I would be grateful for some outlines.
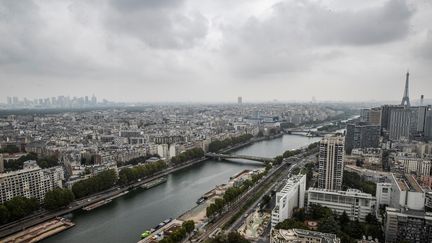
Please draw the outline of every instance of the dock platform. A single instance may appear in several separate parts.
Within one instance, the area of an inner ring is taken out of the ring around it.
[[[17,233],[9,236],[0,240],[0,242],[5,243],[16,243],[27,242],[31,243],[40,241],[51,236],[75,226],[74,223],[67,219],[58,217],[58,218],[53,219],[37,225],[24,230]]]

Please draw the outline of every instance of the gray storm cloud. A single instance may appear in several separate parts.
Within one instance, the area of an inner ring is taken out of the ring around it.
[[[4,102],[6,96],[39,97],[58,95],[86,95],[95,93],[99,96],[118,101],[227,101],[241,95],[251,100],[307,100],[313,97],[336,100],[399,99],[400,92],[382,92],[384,88],[403,78],[403,73],[408,67],[413,73],[412,92],[428,94],[432,88],[430,64],[432,59],[431,25],[432,21],[432,5],[429,1],[397,0],[362,1],[324,0],[215,1],[205,0],[132,0],[118,1],[112,0],[78,1],[5,0],[0,2],[0,102]]]

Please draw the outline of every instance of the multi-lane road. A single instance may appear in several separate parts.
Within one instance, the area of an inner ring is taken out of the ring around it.
[[[245,211],[243,215],[250,215],[258,205],[264,195],[268,195],[273,190],[278,190],[284,186],[283,180],[290,177],[294,168],[302,168],[307,163],[314,161],[315,154],[305,157],[301,157],[304,155],[299,155],[293,158],[270,171],[267,176],[241,196],[224,214],[213,223],[208,225],[205,232],[197,237],[197,242],[202,242],[219,230],[230,220],[232,216],[239,212],[242,207],[254,196],[256,192],[270,183],[274,183],[268,187],[265,192],[261,194],[253,204]],[[240,216],[236,221],[227,228],[227,232],[237,230],[244,222],[245,218]],[[268,242],[268,238],[264,237],[257,242]],[[269,227],[267,227],[267,231],[269,231]],[[276,182],[273,180],[277,178]]]
[[[233,203],[225,213],[205,228],[205,232],[200,235],[196,238],[196,242],[202,242],[209,238],[209,236],[220,230],[231,218],[234,215],[240,211],[248,201],[254,197],[257,191],[267,187],[266,191],[260,195],[254,203],[246,210],[244,214],[250,214],[261,200],[263,196],[269,193],[276,188],[276,190],[283,185],[279,178],[288,178],[291,174],[294,168],[300,168],[310,161],[316,155],[312,155],[305,157],[301,154],[293,158],[290,158],[289,161],[283,163],[277,167],[270,170],[268,174]],[[232,225],[228,227],[228,231],[235,230],[239,228],[244,221],[244,217],[239,217]],[[273,181],[278,178],[277,182]]]

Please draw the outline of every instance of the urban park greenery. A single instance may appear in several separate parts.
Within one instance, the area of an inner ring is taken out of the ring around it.
[[[226,190],[222,197],[223,198],[217,198],[214,203],[210,204],[206,209],[206,215],[208,218],[213,217],[217,214],[222,212],[226,205],[228,205],[232,202],[234,201],[252,186],[267,173],[267,169],[266,171],[258,174],[252,175],[251,179],[250,179],[243,181],[241,185],[236,187],[231,187]]]
[[[304,229],[308,229],[304,222],[306,220],[318,221],[318,231],[320,232],[337,234],[336,235],[340,238],[342,243],[355,243],[364,236],[371,236],[377,239],[382,243],[384,239],[380,224],[375,216],[371,214],[367,215],[365,222],[360,222],[357,220],[350,220],[345,211],[340,215],[335,214],[330,208],[321,206],[316,204],[311,204],[309,207],[307,212],[303,209],[296,209],[293,214],[293,217],[282,222],[276,225],[276,229],[291,229],[295,228]]]
[[[350,172],[345,170],[343,174],[343,182],[342,186],[344,190],[348,189],[349,188],[353,188],[358,189],[366,193],[372,194],[374,197],[376,193],[376,183],[369,181],[368,181],[363,178],[358,174],[354,172]]]
[[[49,191],[45,194],[44,203],[44,207],[49,210],[53,210],[61,208],[66,206],[70,204],[74,199],[74,195],[71,190],[70,190],[66,188],[62,189],[63,188],[56,188],[50,191]]]
[[[206,241],[208,243],[250,243],[250,241],[246,239],[237,232],[236,231],[232,231],[227,234],[222,234],[218,235],[213,239]]]
[[[118,181],[120,185],[126,185],[139,179],[153,175],[158,172],[161,171],[167,167],[166,163],[164,161],[160,160],[159,161],[152,163],[148,163],[143,165],[139,165],[134,167],[126,168],[122,169],[119,173],[119,181]]]
[[[87,179],[76,182],[72,187],[72,191],[76,198],[81,198],[113,187],[117,181],[117,174],[115,170],[111,169],[100,172],[94,176]]]
[[[0,224],[4,224],[24,217],[30,214],[39,208],[39,203],[37,199],[33,198],[28,198],[20,196],[17,196],[8,201],[7,200],[4,204],[0,204]]]
[[[225,139],[221,141],[220,140],[216,140],[210,143],[209,146],[209,152],[217,152],[230,146],[236,145],[242,143],[249,141],[253,136],[254,135],[248,134],[244,134],[239,136]]]
[[[184,222],[183,222],[181,227],[178,229],[174,231],[168,236],[159,241],[161,243],[172,243],[183,242],[187,235],[191,233],[195,228],[195,224],[193,220],[189,220]]]
[[[181,164],[194,159],[201,158],[204,156],[204,152],[203,149],[199,148],[193,148],[183,152],[178,155],[171,158],[171,163],[176,164]]]

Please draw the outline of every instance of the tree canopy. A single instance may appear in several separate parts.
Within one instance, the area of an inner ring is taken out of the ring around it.
[[[126,168],[122,169],[119,173],[119,182],[121,185],[125,185],[135,181],[139,179],[147,177],[152,175],[166,168],[167,166],[165,162],[161,160],[156,162],[151,163],[147,163],[143,165],[139,165],[131,168]]]
[[[73,194],[74,194],[76,198],[80,198],[98,192],[108,189],[112,187],[116,184],[117,180],[117,176],[116,172],[112,169],[110,169],[101,172],[95,176],[89,178],[78,182],[73,185],[72,188]]]
[[[178,155],[171,158],[171,163],[175,164],[179,164],[184,163],[193,159],[195,159],[200,158],[204,156],[204,151],[200,148],[193,148],[183,152]]]
[[[354,172],[350,172],[345,170],[343,174],[343,183],[342,185],[344,189],[353,188],[358,189],[366,193],[372,194],[374,197],[376,193],[376,183],[369,181],[367,181],[364,179],[358,174]]]
[[[66,188],[62,189],[61,188],[57,188],[50,191],[49,191],[45,194],[44,203],[44,207],[49,210],[52,210],[67,206],[68,205],[74,200],[74,195],[71,190],[70,190]]]
[[[13,221],[19,219],[28,215],[39,208],[39,203],[37,199],[33,198],[28,198],[20,196],[17,196],[8,201],[7,201],[2,205],[0,205],[4,207],[0,207],[0,214],[4,216],[6,216],[6,218],[1,218],[2,223]]]
[[[210,143],[209,146],[209,152],[217,152],[222,149],[241,143],[245,142],[249,140],[254,136],[250,134],[244,134],[237,137],[229,138],[228,138],[221,141],[220,140],[216,140]]]

